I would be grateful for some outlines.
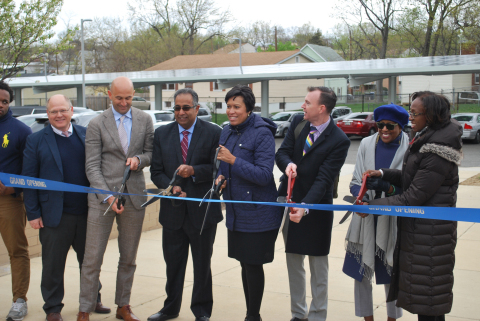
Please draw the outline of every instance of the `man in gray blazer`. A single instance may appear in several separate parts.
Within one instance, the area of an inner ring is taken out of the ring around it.
[[[130,166],[131,174],[126,184],[124,193],[142,194],[145,187],[143,168],[150,165],[152,156],[153,134],[153,125],[151,117],[142,111],[131,106],[133,96],[135,91],[131,80],[125,77],[118,77],[112,83],[108,93],[113,106],[90,122],[87,130],[85,142],[86,152],[86,173],[91,187],[111,191],[121,186],[123,176],[126,166]],[[89,320],[89,314],[95,307],[100,271],[105,251],[114,220],[117,220],[119,250],[120,254],[117,276],[115,302],[117,306],[116,317],[125,320],[139,320],[132,312],[129,304],[134,274],[136,267],[135,261],[144,219],[145,209],[140,208],[147,198],[143,196],[126,196],[125,206],[117,206],[118,201],[113,204],[110,211],[104,215],[105,211],[115,198],[111,195],[97,194],[88,194],[88,207],[87,240],[81,276],[80,309],[77,320]]]

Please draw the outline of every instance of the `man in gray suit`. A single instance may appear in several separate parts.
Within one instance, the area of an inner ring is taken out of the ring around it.
[[[131,80],[125,77],[118,77],[112,83],[108,93],[113,106],[90,122],[87,130],[85,142],[86,152],[86,173],[91,187],[111,191],[121,186],[123,176],[126,166],[130,166],[131,174],[126,184],[124,193],[141,194],[145,188],[145,180],[142,168],[150,165],[152,156],[153,134],[153,125],[151,117],[142,111],[131,106],[133,96],[135,91]],[[114,200],[113,195],[89,194],[88,199],[89,206],[87,228],[87,239],[81,276],[80,311],[76,320],[80,321],[89,320],[89,314],[95,307],[101,265],[114,220],[116,219],[119,236],[118,240],[120,256],[117,274],[115,302],[117,306],[116,317],[125,320],[139,320],[133,313],[129,305],[132,285],[136,264],[135,260],[139,243],[145,211],[141,206],[147,199],[143,196],[126,196],[125,205],[112,204],[111,210],[104,214],[108,207]]]

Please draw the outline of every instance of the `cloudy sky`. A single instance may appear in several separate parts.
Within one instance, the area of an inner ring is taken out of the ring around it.
[[[216,0],[217,5],[224,9],[229,8],[239,25],[246,25],[257,20],[261,20],[285,27],[298,26],[309,22],[315,27],[320,29],[324,34],[329,32],[337,20],[331,17],[334,1],[318,0],[317,1],[307,0],[285,1],[285,6],[279,5],[282,1],[242,0]],[[129,13],[127,9],[127,3],[133,0],[84,0],[80,2],[77,0],[64,0],[64,4],[61,15],[64,21],[70,19],[72,24],[80,23],[81,19],[107,16],[112,17],[122,17],[126,22],[129,18]],[[62,30],[66,27],[60,18],[56,31]]]

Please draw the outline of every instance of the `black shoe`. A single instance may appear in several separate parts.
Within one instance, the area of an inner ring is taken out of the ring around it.
[[[300,319],[296,317],[293,318],[289,321],[308,321],[308,318],[304,319]]]
[[[248,316],[247,314],[247,318],[246,316],[245,321],[262,321],[260,314],[259,316]]]
[[[179,314],[171,315],[167,315],[159,311],[159,312],[156,313],[150,316],[147,320],[150,321],[162,321],[176,318],[180,315]]]
[[[205,316],[201,317],[197,317],[196,316],[195,321],[208,321],[210,320],[209,317]]]

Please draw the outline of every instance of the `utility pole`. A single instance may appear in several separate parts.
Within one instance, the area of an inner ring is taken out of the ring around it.
[[[278,51],[277,38],[277,28],[275,25],[275,51]]]

